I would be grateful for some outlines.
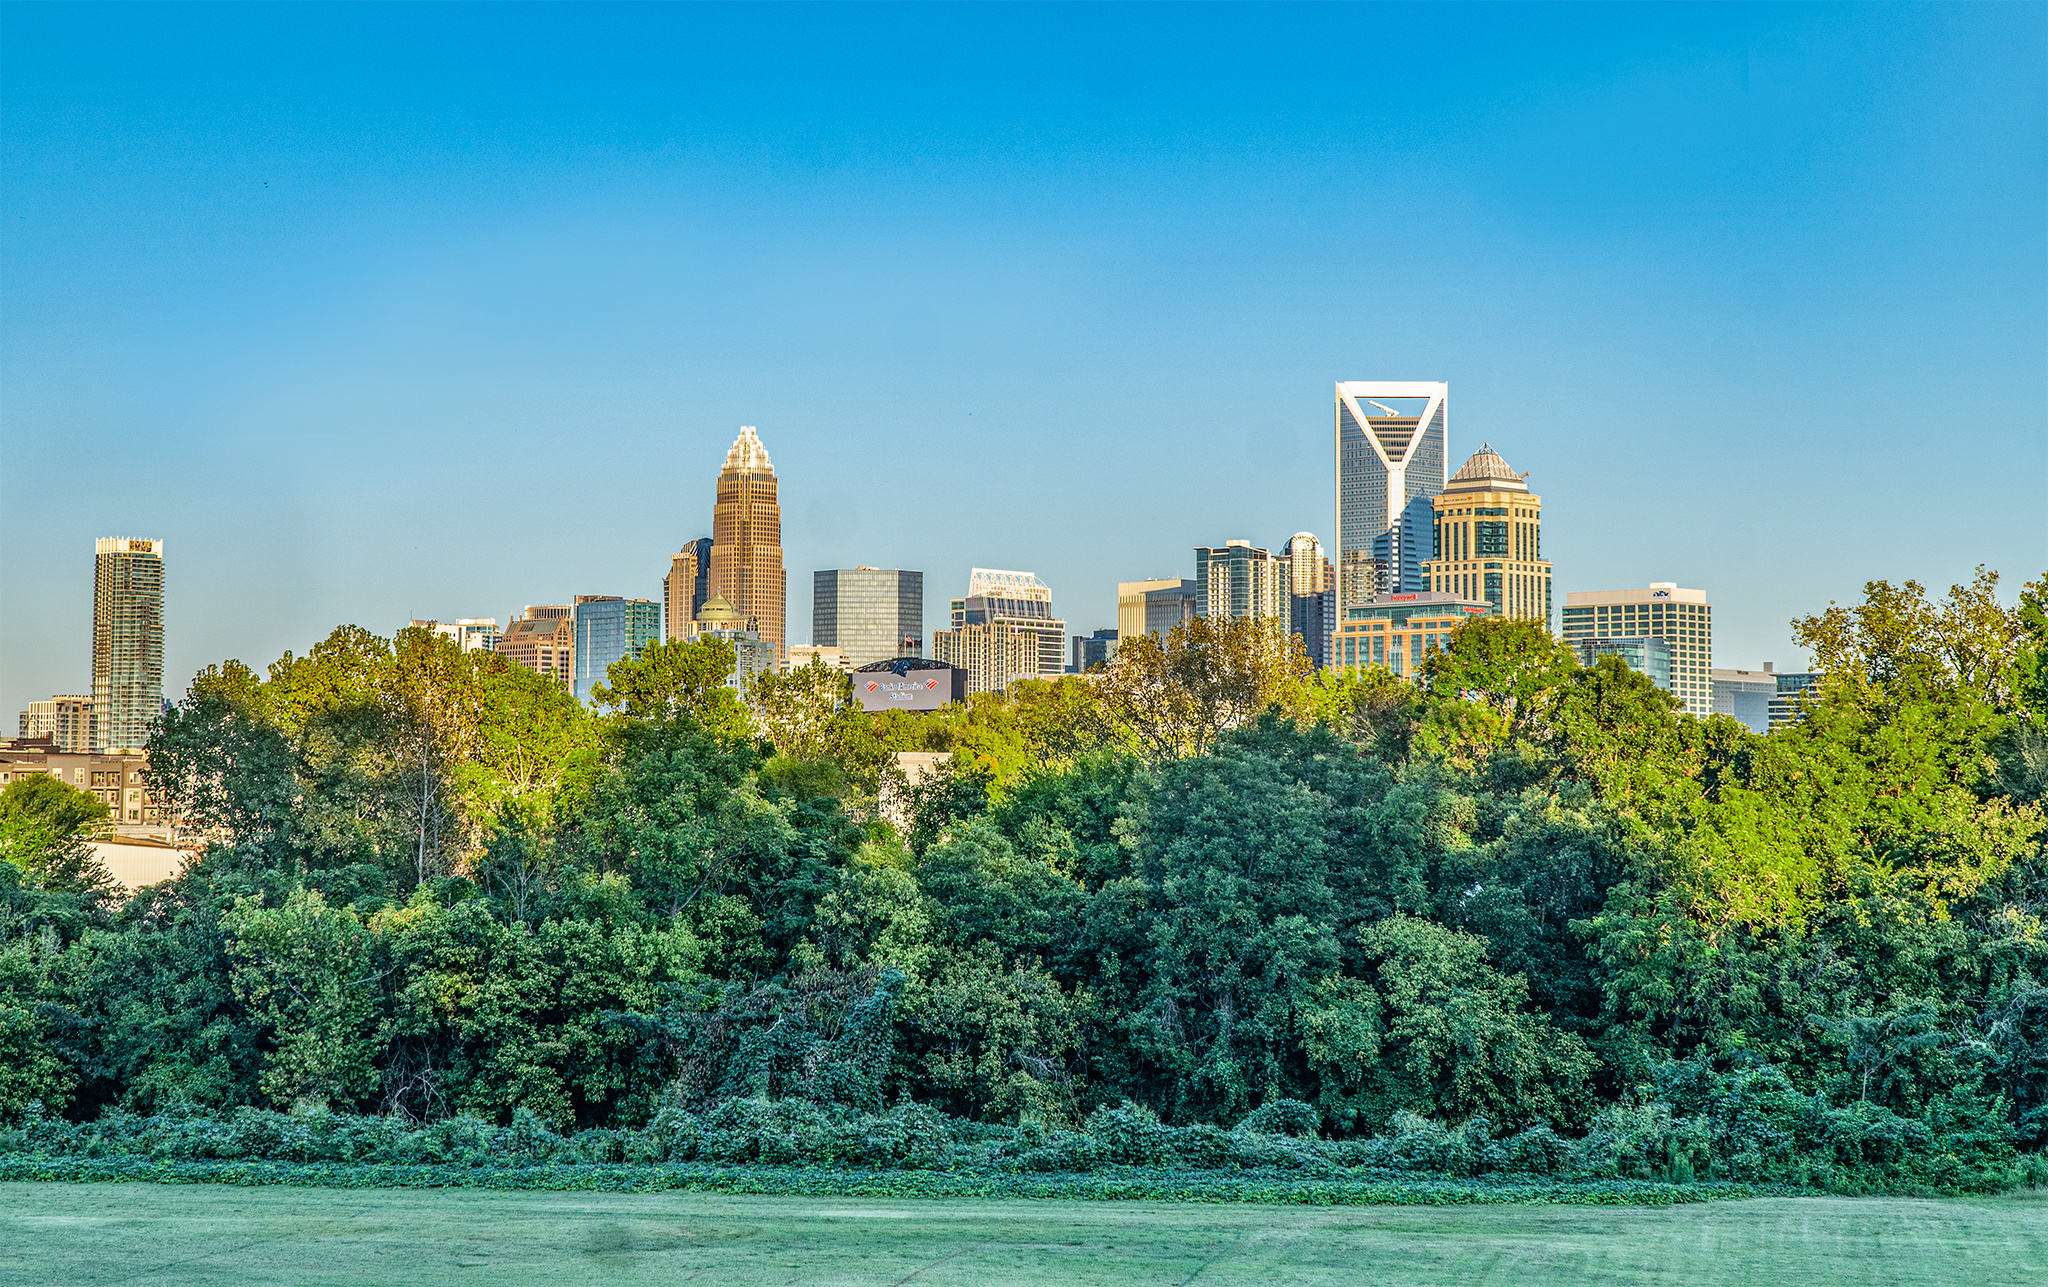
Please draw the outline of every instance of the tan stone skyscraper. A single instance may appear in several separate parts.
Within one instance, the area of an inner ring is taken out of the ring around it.
[[[718,477],[712,528],[709,592],[727,598],[744,622],[750,622],[762,640],[774,644],[777,665],[786,660],[786,579],[781,544],[777,479],[768,455],[753,426],[743,426]]]

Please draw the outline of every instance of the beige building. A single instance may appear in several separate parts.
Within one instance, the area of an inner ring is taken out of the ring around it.
[[[497,641],[496,651],[528,669],[554,677],[566,685],[572,683],[574,674],[575,634],[572,605],[528,605],[521,616],[514,618]]]
[[[1526,474],[1515,474],[1501,457],[1484,444],[1432,500],[1434,512],[1433,556],[1422,565],[1426,586],[1432,591],[1491,605],[1492,615],[1551,624],[1552,566],[1541,557],[1541,499],[1527,489]]]
[[[754,426],[743,426],[728,454],[716,484],[708,592],[726,598],[744,623],[774,648],[778,666],[786,657],[786,580],[780,536],[778,482],[771,462]]]
[[[1043,629],[1035,625],[985,621],[962,623],[954,629],[932,632],[932,659],[967,673],[967,692],[1003,692],[1017,680],[1041,677],[1040,655]]]
[[[804,668],[815,658],[822,666],[849,674],[853,668],[852,660],[844,649],[827,645],[791,645],[789,651],[788,669],[794,670]]]
[[[1563,639],[1567,642],[1655,637],[1668,643],[1671,655],[1671,691],[1691,714],[1704,718],[1713,711],[1711,609],[1703,590],[1681,588],[1672,582],[1658,582],[1642,589],[1569,593],[1563,613]]]
[[[93,723],[92,718],[93,703],[90,695],[58,695],[47,699],[32,701],[19,718],[19,736],[23,738],[50,738],[58,750],[74,754],[83,754],[92,750]]]
[[[1176,626],[1197,616],[1200,597],[1198,583],[1191,579],[1169,578],[1118,583],[1118,640],[1140,638],[1148,634],[1166,635]]]
[[[1289,618],[1291,586],[1290,562],[1252,545],[1245,539],[1232,539],[1222,547],[1194,547],[1199,615],[1212,618]]]
[[[62,753],[21,746],[17,741],[15,749],[0,750],[0,788],[31,776],[49,776],[91,794],[108,806],[113,825],[123,833],[137,834],[166,830],[171,820],[156,793],[143,782],[148,756],[140,752],[116,754]]]

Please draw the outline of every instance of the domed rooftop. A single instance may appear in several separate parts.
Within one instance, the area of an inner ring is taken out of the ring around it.
[[[714,594],[706,601],[696,617],[697,623],[729,628],[740,620],[739,613],[732,603],[721,594]]]
[[[726,458],[724,467],[728,470],[773,473],[773,466],[754,426],[743,426]]]
[[[1482,444],[1480,451],[1472,455],[1450,480],[1446,490],[1460,492],[1496,490],[1527,491],[1526,474],[1516,474],[1502,457],[1493,451],[1489,444]]]

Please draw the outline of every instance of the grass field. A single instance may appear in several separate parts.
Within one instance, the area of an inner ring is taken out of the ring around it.
[[[0,1284],[490,1284],[842,1284],[872,1287],[1020,1284],[1518,1284],[1609,1282],[1639,1284],[1933,1284],[1990,1287],[2048,1282],[2048,1193],[1973,1200],[1782,1198],[1645,1208],[1547,1206],[1315,1208],[1204,1204],[938,1200],[920,1202],[696,1195],[12,1183],[0,1186]]]

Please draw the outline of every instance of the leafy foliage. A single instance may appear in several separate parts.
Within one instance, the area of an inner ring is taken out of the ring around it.
[[[1724,718],[1699,720],[1612,657],[1585,669],[1534,625],[1468,622],[1414,682],[1380,672],[1317,675],[1271,623],[1200,622],[1126,648],[1097,676],[1029,682],[927,715],[859,712],[841,675],[818,666],[728,689],[729,647],[662,643],[615,665],[592,712],[551,680],[416,630],[389,641],[349,627],[260,674],[234,661],[207,669],[155,729],[151,772],[211,844],[183,876],[122,901],[76,859],[97,803],[54,782],[0,793],[0,1098],[1,1148],[53,1175],[67,1157],[125,1174],[220,1175],[219,1167],[406,1168],[436,1184],[473,1165],[531,1167],[537,1184],[639,1166],[637,1183],[727,1183],[731,1166],[837,1168],[836,1174],[943,1173],[1005,1192],[1076,1171],[1199,1192],[1354,1193],[1516,1176],[1515,1184],[1792,1186],[1847,1191],[1983,1191],[2039,1174],[2048,1137],[2046,577],[2004,606],[1988,572],[1936,602],[1910,582],[1798,622],[1825,675],[1796,724],[1761,737]],[[950,752],[914,789],[891,777],[896,751]]]

